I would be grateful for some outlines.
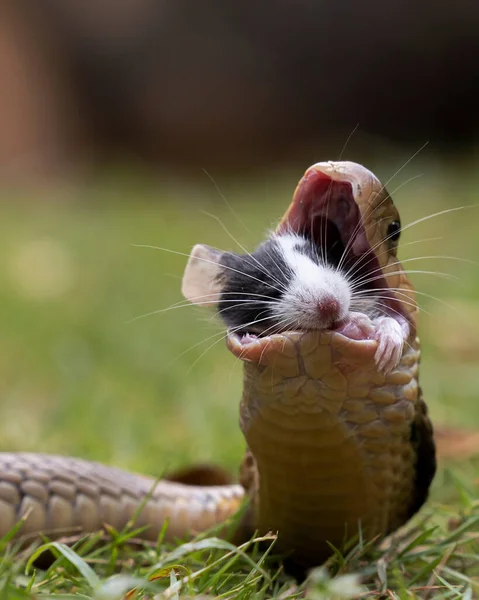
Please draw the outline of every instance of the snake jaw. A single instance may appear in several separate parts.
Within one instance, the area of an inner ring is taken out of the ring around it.
[[[370,322],[366,329],[365,323],[358,324],[357,320],[344,322],[337,330],[317,331],[288,331],[263,337],[259,337],[249,334],[239,334],[228,330],[226,341],[227,346],[234,356],[245,362],[260,365],[270,365],[281,368],[286,373],[289,364],[294,367],[297,363],[297,357],[306,347],[328,346],[337,351],[336,353],[349,363],[354,364],[367,362],[374,366],[374,358],[378,348],[378,342],[374,337],[374,328],[367,316],[361,315]]]
[[[365,314],[351,312],[344,321],[331,330],[317,331],[291,331],[260,337],[250,333],[239,334],[229,330],[227,334],[227,347],[236,357],[243,361],[260,365],[275,365],[280,359],[282,368],[290,361],[292,365],[296,360],[297,346],[303,344],[329,346],[340,349],[341,360],[346,359],[351,364],[373,359],[379,373],[387,374],[397,367],[402,355],[405,342],[409,335],[409,326],[407,320],[398,320],[387,317],[382,317],[372,320]]]

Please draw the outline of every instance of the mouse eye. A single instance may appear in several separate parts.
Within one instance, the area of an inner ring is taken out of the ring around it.
[[[400,222],[396,220],[396,221],[391,222],[388,227],[387,234],[388,240],[392,241],[393,242],[397,242],[399,239],[401,232],[401,226]]]

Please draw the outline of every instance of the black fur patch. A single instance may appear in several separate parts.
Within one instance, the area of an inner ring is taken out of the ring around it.
[[[262,244],[250,255],[240,255],[226,252],[220,263],[224,268],[221,277],[223,288],[222,293],[218,306],[218,314],[228,327],[244,327],[244,331],[257,332],[263,331],[276,324],[271,317],[271,311],[270,304],[264,303],[271,301],[276,302],[280,299],[293,276],[292,270],[285,262],[277,241],[273,240],[267,240]]]

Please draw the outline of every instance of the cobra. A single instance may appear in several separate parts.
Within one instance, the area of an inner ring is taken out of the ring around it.
[[[374,357],[378,342],[373,339],[353,339],[336,331],[285,332],[258,338],[255,343],[243,348],[240,338],[230,334],[226,345],[244,364],[243,393],[240,406],[240,423],[247,447],[240,471],[240,484],[204,486],[155,479],[76,458],[28,453],[0,453],[0,536],[9,531],[22,516],[27,516],[17,536],[45,535],[55,537],[73,531],[85,533],[99,530],[105,522],[120,530],[144,503],[136,522],[146,539],[155,540],[168,518],[167,540],[194,534],[226,521],[246,501],[247,507],[237,528],[236,539],[248,538],[255,532],[278,532],[277,549],[290,555],[294,563],[304,568],[320,563],[331,553],[330,544],[340,547],[344,540],[356,534],[360,525],[363,537],[385,536],[404,524],[424,504],[436,467],[433,432],[419,384],[420,343],[417,334],[418,310],[412,285],[398,262],[395,249],[388,243],[387,224],[398,219],[398,213],[387,191],[370,171],[355,163],[329,162],[312,165],[301,179],[278,229],[296,227],[311,219],[326,184],[334,204],[336,197],[346,202],[356,217],[354,230],[363,232],[359,252],[369,253],[381,275],[381,283],[392,304],[407,322],[409,332],[399,364],[387,374],[377,369]]]

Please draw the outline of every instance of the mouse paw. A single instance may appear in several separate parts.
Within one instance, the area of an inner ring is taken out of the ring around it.
[[[370,318],[365,314],[358,312],[349,312],[347,317],[338,329],[341,334],[355,340],[369,339],[375,334],[375,328]]]
[[[375,354],[375,360],[378,370],[386,375],[397,366],[401,358],[404,345],[404,333],[400,324],[394,319],[390,317],[380,317],[374,320],[375,330],[374,337],[378,342],[378,347]]]

